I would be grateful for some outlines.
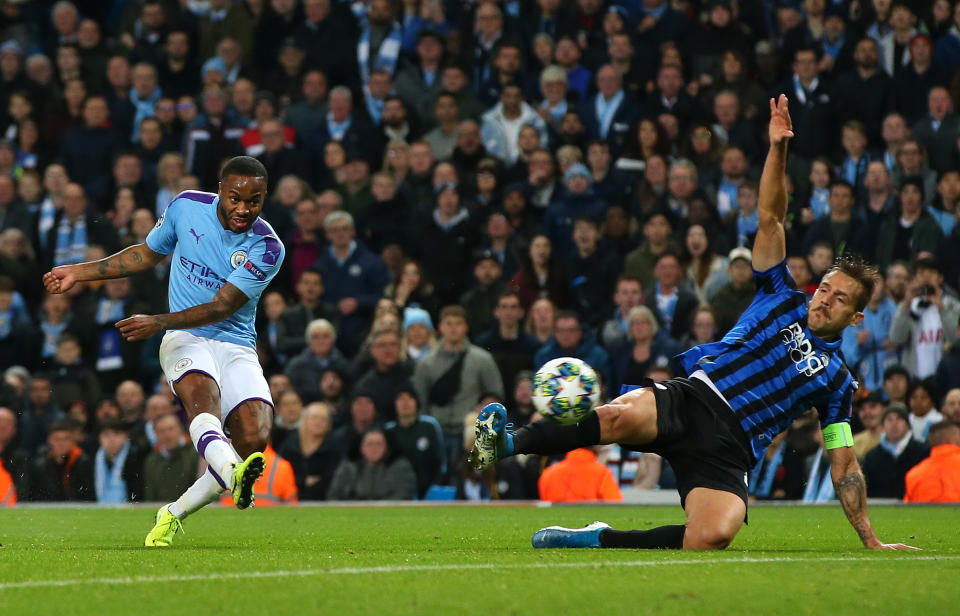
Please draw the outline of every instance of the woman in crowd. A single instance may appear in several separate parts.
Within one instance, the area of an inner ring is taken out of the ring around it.
[[[275,449],[280,449],[291,434],[297,434],[303,409],[303,404],[299,395],[292,389],[282,393],[279,398],[275,401],[276,405],[273,424],[271,431],[271,442]]]
[[[712,250],[710,237],[703,225],[695,224],[689,227],[686,234],[683,264],[687,274],[687,281],[701,302],[707,302],[710,291],[715,291],[718,286],[728,278],[726,274],[727,261],[725,257],[719,256]]]
[[[437,302],[433,294],[433,287],[424,277],[423,271],[419,262],[413,259],[407,259],[403,264],[400,277],[386,287],[385,296],[393,300],[399,310],[411,307],[418,307],[427,311],[433,319],[437,316],[438,308]]]
[[[410,500],[416,496],[416,477],[410,462],[405,458],[397,455],[393,446],[389,442],[386,434],[381,428],[371,428],[364,433],[360,442],[360,456],[355,460],[345,459],[337,469],[327,493],[327,500]]]
[[[528,312],[525,325],[525,330],[532,335],[542,344],[546,344],[550,339],[553,334],[556,307],[550,299],[546,298],[540,298],[533,303]]]
[[[639,385],[647,376],[647,372],[653,367],[667,367],[673,375],[678,373],[677,366],[673,358],[680,350],[665,332],[659,329],[656,318],[648,307],[641,305],[631,309],[627,316],[628,334],[632,344],[628,344],[614,355],[613,366],[614,382],[609,384],[606,391],[619,392],[623,384]]]
[[[529,310],[533,303],[540,298],[549,298],[555,306],[563,307],[568,304],[568,288],[564,271],[559,259],[553,255],[552,242],[546,234],[537,234],[532,239],[529,248],[526,262],[510,281],[510,286],[518,293],[521,303],[525,310]]]
[[[289,461],[294,470],[299,499],[305,501],[325,499],[335,473],[343,454],[338,443],[329,437],[331,430],[331,411],[328,405],[317,401],[308,405],[303,409],[299,425],[295,433],[289,437],[278,450],[279,455]]]

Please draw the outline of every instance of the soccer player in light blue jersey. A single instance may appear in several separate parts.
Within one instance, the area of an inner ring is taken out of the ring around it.
[[[259,297],[280,268],[285,250],[271,226],[259,217],[267,195],[267,173],[261,162],[245,155],[228,161],[221,170],[218,194],[186,190],[170,203],[144,242],[97,261],[57,267],[42,277],[48,292],[64,293],[78,282],[122,278],[151,268],[172,253],[168,294],[170,314],[134,315],[115,324],[126,340],[143,340],[165,330],[160,349],[161,366],[173,392],[179,397],[187,413],[192,441],[208,465],[207,470],[182,496],[158,511],[155,525],[146,538],[146,546],[169,546],[185,517],[216,500],[224,490],[231,490],[236,507],[243,510],[254,503],[253,485],[262,473],[273,403],[256,354],[255,314]]]
[[[865,480],[854,455],[850,421],[853,395],[857,387],[840,353],[840,335],[846,327],[859,324],[878,277],[876,269],[855,257],[838,260],[825,276],[810,302],[796,287],[786,266],[785,221],[787,202],[785,165],[788,140],[794,135],[785,95],[770,100],[769,149],[761,180],[759,198],[759,225],[751,257],[757,291],[754,300],[732,329],[718,342],[695,346],[679,356],[688,377],[645,383],[598,408],[573,427],[537,421],[513,433],[506,431],[504,406],[492,403],[480,411],[476,424],[476,443],[470,459],[477,468],[486,468],[502,457],[518,454],[552,455],[582,447],[611,443],[664,456],[675,470],[686,524],[623,532],[598,521],[582,529],[548,527],[533,534],[533,547],[721,549],[729,545],[747,518],[747,476],[773,439],[810,408],[817,408],[836,493],[848,519],[865,547],[872,549],[912,549],[902,544],[884,544],[877,538],[867,513]]]

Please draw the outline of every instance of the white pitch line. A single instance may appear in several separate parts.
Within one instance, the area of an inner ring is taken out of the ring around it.
[[[788,563],[811,562],[901,562],[906,560],[915,561],[949,561],[960,560],[960,555],[912,556],[902,559],[880,558],[838,557],[810,558],[784,557],[759,558],[755,557],[709,560],[687,560],[582,562],[482,564],[407,565],[344,568],[210,573],[205,574],[61,579],[57,580],[32,580],[0,583],[0,591],[20,589],[66,587],[84,585],[129,585],[149,583],[211,581],[238,579],[277,578],[334,575],[360,575],[382,573],[405,573],[409,572],[520,569],[590,568],[651,567],[735,563]]]

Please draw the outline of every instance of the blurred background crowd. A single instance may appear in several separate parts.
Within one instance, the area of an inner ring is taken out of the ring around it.
[[[619,487],[670,488],[673,474],[662,459],[614,448],[575,452],[548,473],[549,460],[521,456],[480,475],[462,465],[477,408],[493,399],[506,403],[516,426],[536,419],[530,400],[531,371],[553,357],[577,356],[597,369],[609,398],[624,384],[679,375],[674,354],[725,335],[754,296],[750,263],[770,96],[787,94],[795,128],[789,159],[788,267],[799,288],[810,294],[835,256],[857,252],[880,266],[884,277],[866,308],[863,324],[845,333],[842,352],[861,383],[852,423],[871,496],[931,500],[930,481],[960,473],[960,224],[960,117],[960,2],[881,0],[421,0],[350,2],[334,0],[7,0],[0,2],[0,394],[0,503],[55,500],[170,501],[195,479],[201,467],[157,358],[160,340],[122,341],[112,324],[129,314],[166,312],[167,263],[131,278],[79,285],[65,295],[45,295],[39,279],[49,267],[99,258],[144,239],[168,203],[182,190],[216,191],[219,165],[240,153],[257,157],[269,171],[269,199],[262,213],[288,248],[283,269],[262,298],[258,314],[259,352],[275,403],[275,423],[257,504],[330,499],[505,498],[619,498]],[[773,445],[750,479],[756,498],[827,500],[834,497],[814,410]],[[603,477],[601,494],[572,487],[585,477]]]

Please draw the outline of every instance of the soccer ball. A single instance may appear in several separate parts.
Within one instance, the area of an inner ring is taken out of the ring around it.
[[[575,424],[592,410],[599,400],[600,394],[600,385],[595,371],[587,364],[580,359],[569,357],[561,357],[548,362],[539,369],[534,377],[532,403],[544,418],[565,425]]]

